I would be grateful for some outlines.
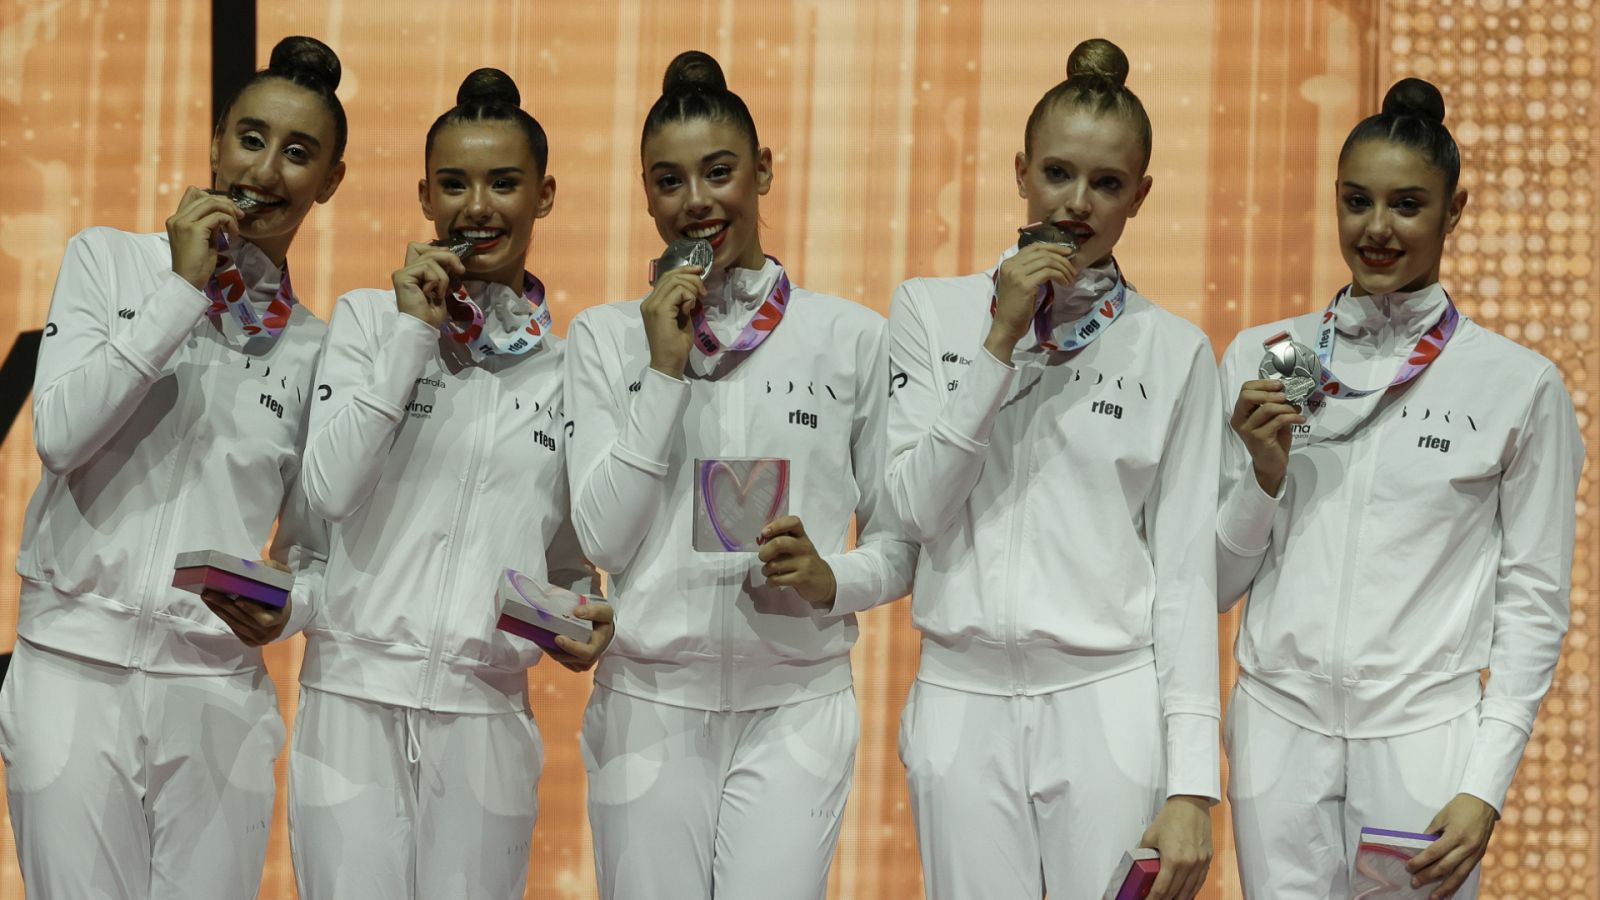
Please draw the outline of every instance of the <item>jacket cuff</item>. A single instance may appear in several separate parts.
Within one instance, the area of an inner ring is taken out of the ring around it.
[[[1195,713],[1174,713],[1165,716],[1167,757],[1167,796],[1190,795],[1204,797],[1215,803],[1221,799],[1220,770],[1219,719],[1213,716]]]
[[[1528,734],[1507,722],[1492,718],[1480,719],[1480,725],[1459,784],[1458,792],[1472,795],[1491,805],[1498,815],[1502,812],[1505,800],[1529,738]]]
[[[823,560],[832,570],[836,583],[836,596],[832,607],[820,614],[829,617],[838,617],[861,612],[879,605],[885,599],[879,596],[884,591],[872,560],[860,553],[847,551],[841,553],[823,556]]]
[[[1230,549],[1239,555],[1249,557],[1258,556],[1265,552],[1269,545],[1274,518],[1288,483],[1287,475],[1276,495],[1269,495],[1262,490],[1253,473],[1247,468],[1247,474],[1235,484],[1221,506],[1218,519],[1218,538]]]

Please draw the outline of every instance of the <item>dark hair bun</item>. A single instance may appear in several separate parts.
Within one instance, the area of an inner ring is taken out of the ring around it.
[[[1381,111],[1383,115],[1419,118],[1435,124],[1443,124],[1446,111],[1445,102],[1440,91],[1431,83],[1421,79],[1408,77],[1397,82],[1389,89],[1384,98]]]
[[[712,56],[701,51],[685,51],[674,58],[667,68],[663,78],[662,94],[693,90],[712,91],[727,91],[727,83],[721,67]]]
[[[288,36],[279,41],[272,50],[267,71],[276,74],[294,73],[325,86],[329,92],[334,91],[340,83],[342,72],[340,61],[334,51],[326,44],[314,38],[303,36]]]
[[[1105,78],[1120,86],[1124,86],[1130,70],[1129,60],[1123,51],[1111,41],[1101,38],[1092,38],[1079,43],[1069,55],[1067,67],[1068,78],[1083,76],[1096,76]]]
[[[520,93],[513,79],[507,73],[495,68],[480,68],[470,73],[463,81],[457,91],[456,100],[458,106],[487,105],[497,103],[502,103],[515,107],[520,107]]]

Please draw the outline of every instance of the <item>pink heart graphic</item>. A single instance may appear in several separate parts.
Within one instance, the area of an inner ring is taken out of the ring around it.
[[[751,549],[762,528],[777,516],[786,498],[789,461],[777,459],[758,459],[749,461],[701,460],[700,484],[706,513],[711,525],[724,549],[731,551]],[[734,466],[744,462],[742,475]]]

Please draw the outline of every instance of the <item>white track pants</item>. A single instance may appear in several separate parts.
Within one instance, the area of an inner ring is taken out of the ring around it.
[[[259,890],[275,793],[273,765],[285,735],[272,683],[263,670],[224,675],[158,675],[57,653],[19,641],[0,698],[0,755],[5,759],[7,796],[25,886],[30,897],[132,900],[254,898]]]
[[[1455,795],[1477,728],[1478,713],[1475,709],[1451,721],[1414,733],[1385,739],[1345,739],[1303,729],[1266,708],[1236,686],[1225,725],[1230,764],[1229,789],[1241,884],[1250,900],[1340,900],[1348,896],[1348,882],[1361,827],[1420,832]],[[1454,897],[1465,900],[1477,897],[1480,873],[1476,871]]]
[[[745,712],[708,712],[652,702],[596,686],[585,714],[582,745],[589,776],[588,799],[600,895],[607,900],[754,900],[812,900],[823,897],[852,778],[859,724],[854,694],[849,690],[777,708]]]
[[[348,900],[352,898],[451,900],[458,898],[520,898],[524,894],[544,749],[531,713],[476,715],[438,713],[369,702],[303,687],[290,760],[289,807],[291,846],[300,900]]]
[[[1045,894],[1063,900],[1100,897],[1124,853],[1135,847],[1165,800],[1165,749],[1164,726],[1153,666],[1066,690],[1035,696],[986,696],[915,681],[902,716],[899,751],[907,772],[927,895],[932,900],[1037,900]]]

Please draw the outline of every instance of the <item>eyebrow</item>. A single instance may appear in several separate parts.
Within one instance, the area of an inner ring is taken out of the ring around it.
[[[304,132],[291,130],[288,134],[290,138],[297,142],[309,144],[315,149],[321,150],[321,143],[316,137]],[[266,131],[272,131],[271,126],[264,120],[246,117],[239,119],[238,127]]]
[[[515,166],[504,166],[490,169],[488,174],[492,176],[511,174],[526,174],[522,168]],[[435,175],[446,175],[467,176],[466,170],[453,167],[442,167],[435,170]]]
[[[730,149],[720,149],[704,155],[699,162],[703,165],[709,163],[723,156],[732,156],[737,157],[737,153]],[[665,161],[659,161],[651,167],[652,171],[663,169],[670,169],[679,167],[674,163]]]
[[[1093,174],[1112,174],[1126,179],[1132,177],[1128,171],[1112,166],[1090,167],[1088,171]],[[1072,161],[1052,156],[1046,156],[1040,160],[1040,166],[1053,164],[1065,166],[1073,166]]]
[[[1390,193],[1420,193],[1425,194],[1429,193],[1428,188],[1418,185],[1395,188]],[[1353,189],[1371,193],[1371,190],[1365,186],[1355,182],[1346,180],[1340,183],[1342,186]]]

